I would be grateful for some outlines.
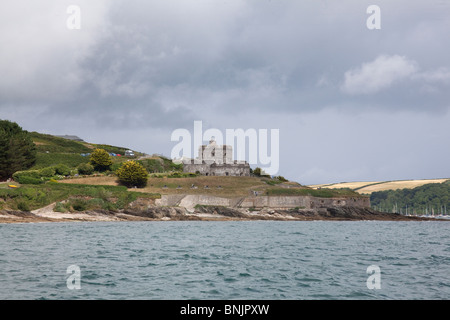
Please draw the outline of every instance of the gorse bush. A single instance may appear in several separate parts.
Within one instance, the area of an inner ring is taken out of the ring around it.
[[[96,170],[100,171],[104,171],[109,170],[112,164],[112,160],[111,157],[107,151],[103,149],[96,149],[91,153],[90,158],[90,163],[94,168]]]
[[[118,178],[120,183],[128,187],[144,187],[147,183],[148,173],[144,167],[140,164],[135,161],[128,161],[123,163],[121,167],[115,172]]]

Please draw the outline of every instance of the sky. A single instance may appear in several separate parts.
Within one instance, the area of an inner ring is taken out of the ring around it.
[[[0,118],[15,121],[25,130],[60,135],[76,135],[89,142],[117,145],[150,154],[157,153],[169,156],[177,143],[170,139],[176,129],[194,130],[194,121],[201,121],[203,130],[216,129],[224,133],[228,130],[279,130],[278,175],[305,185],[350,181],[377,181],[411,179],[450,178],[450,1],[386,0],[369,1],[295,0],[95,0],[2,0],[0,6]],[[367,9],[373,5],[379,6],[379,15]]]

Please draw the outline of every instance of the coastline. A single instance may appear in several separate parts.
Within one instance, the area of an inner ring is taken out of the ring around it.
[[[319,210],[265,209],[251,211],[217,206],[199,207],[191,212],[182,207],[151,206],[144,209],[127,209],[118,211],[94,210],[62,213],[53,211],[54,204],[30,212],[7,210],[0,211],[0,223],[22,223],[45,222],[76,222],[101,221],[105,222],[122,221],[253,221],[257,220],[276,221],[368,221],[372,220],[381,221],[450,221],[450,220],[409,216],[404,216],[399,214],[378,212],[368,208],[342,207],[332,207]]]

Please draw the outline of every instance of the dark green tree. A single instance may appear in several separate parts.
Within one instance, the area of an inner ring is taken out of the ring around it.
[[[0,180],[9,179],[16,171],[28,169],[36,163],[36,147],[31,138],[29,133],[21,128],[17,123],[6,120],[0,120]]]

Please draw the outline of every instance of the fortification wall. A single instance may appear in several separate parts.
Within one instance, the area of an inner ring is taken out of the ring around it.
[[[165,206],[181,206],[192,210],[196,205],[219,206],[246,208],[278,208],[282,209],[293,208],[310,209],[332,207],[342,207],[346,206],[364,208],[370,207],[370,199],[365,197],[357,198],[317,198],[309,196],[256,196],[240,198],[229,198],[204,195],[162,195],[161,199],[157,199],[155,204]]]
[[[172,195],[162,195],[160,199],[156,199],[155,202],[156,205],[161,206],[178,206],[180,202],[186,195],[180,194],[174,194]]]
[[[245,208],[249,208],[253,207],[258,208],[266,207],[273,208],[297,208],[295,207],[304,208],[309,208],[310,201],[308,196],[257,196],[253,197],[246,197],[239,206]]]
[[[341,207],[345,206],[354,207],[358,207],[362,208],[366,207],[370,207],[370,200],[368,197],[348,198],[343,197],[341,198],[317,198],[311,197],[310,202],[310,208],[315,209],[313,208],[334,207]]]
[[[230,199],[221,197],[210,196],[206,195],[187,195],[180,201],[179,206],[181,206],[190,209],[194,208],[196,205],[217,206],[230,206]]]
[[[210,166],[209,164],[205,164],[185,163],[183,166],[183,171],[193,173],[200,172],[200,174],[205,175],[210,172]]]
[[[210,167],[210,175],[223,176],[250,176],[250,168],[248,164],[239,164],[235,163],[237,164],[222,164],[220,165],[216,164],[212,164]]]

